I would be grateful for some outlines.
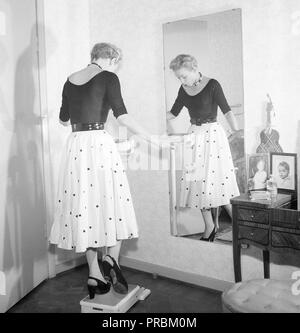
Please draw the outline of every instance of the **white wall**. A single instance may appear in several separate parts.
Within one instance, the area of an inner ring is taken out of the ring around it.
[[[0,272],[4,273],[6,284],[3,291],[0,285],[0,312],[4,312],[22,298],[48,276],[47,257],[47,251],[45,243],[45,218],[47,214],[45,207],[42,150],[42,140],[39,95],[38,68],[36,34],[36,9],[34,0],[0,0],[0,10],[5,19],[4,31],[0,32],[0,131],[1,135],[0,174]],[[6,295],[1,295],[4,290]]]
[[[292,1],[280,0],[212,0],[208,1],[190,0],[122,0],[90,0],[91,26],[91,42],[106,40],[115,43],[124,50],[124,63],[120,75],[123,86],[123,95],[129,111],[153,133],[161,133],[165,131],[165,98],[164,93],[162,24],[169,21],[242,7],[244,69],[245,119],[246,153],[253,153],[259,143],[258,133],[264,126],[264,107],[267,91],[272,95],[278,116],[278,129],[281,135],[281,144],[286,152],[297,151],[300,155],[299,130],[299,113],[297,109],[300,73],[297,58],[300,46],[297,26],[293,26],[292,14],[300,10],[297,0]],[[128,241],[123,251],[123,257],[144,262],[149,264],[153,263],[185,272],[233,282],[232,246],[199,242],[170,236],[170,225],[167,171],[140,171],[128,173],[140,229],[140,237],[138,241]],[[242,257],[243,277],[263,276],[260,258],[256,254]],[[289,277],[293,268],[288,265],[271,264],[271,273],[273,277]],[[285,257],[283,263],[289,263]]]
[[[52,208],[52,212],[54,206],[53,201],[56,194],[59,168],[63,144],[72,128],[66,128],[59,124],[59,112],[61,104],[61,95],[63,86],[67,78],[71,73],[84,67],[90,62],[89,54],[90,48],[89,19],[89,6],[87,0],[63,0],[44,0],[44,23],[46,50],[45,54],[46,64],[46,74],[47,104],[44,113],[48,114],[48,124],[49,128],[48,139],[50,150],[50,160],[52,173],[51,178],[47,180],[52,187],[52,194],[48,196],[48,206]],[[51,245],[51,252],[54,252],[56,248],[56,264],[59,265],[70,260],[82,256],[82,254],[76,254],[72,251],[61,250]],[[53,220],[49,219],[48,232],[49,235]]]

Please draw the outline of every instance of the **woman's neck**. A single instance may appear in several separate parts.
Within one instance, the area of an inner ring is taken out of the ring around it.
[[[102,67],[101,68],[102,70],[113,71],[113,67],[111,65],[111,59],[97,59],[99,60],[94,60],[90,63],[93,64],[94,64],[94,66]]]
[[[201,72],[196,73],[198,74],[197,77],[196,81],[194,82],[193,86],[198,86],[201,82],[203,78],[203,76]]]

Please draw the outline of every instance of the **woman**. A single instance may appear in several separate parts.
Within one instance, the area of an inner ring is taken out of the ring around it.
[[[100,294],[107,293],[110,289],[110,282],[117,293],[128,293],[128,285],[121,272],[118,261],[122,240],[138,237],[138,230],[128,182],[119,152],[113,139],[105,130],[105,125],[110,107],[120,124],[126,126],[133,132],[139,135],[144,139],[151,142],[149,133],[142,127],[128,114],[122,98],[118,76],[115,74],[121,61],[121,50],[109,43],[97,43],[91,51],[91,63],[85,68],[69,76],[63,87],[62,104],[59,117],[62,124],[67,125],[71,123],[72,129],[64,149],[60,172],[56,212],[49,240],[60,248],[70,250],[75,249],[76,252],[86,252],[89,269],[89,277],[87,282],[90,298],[94,297],[95,293]],[[98,264],[97,249],[106,246],[108,255],[105,256],[101,270]]]
[[[196,59],[190,55],[181,54],[171,61],[170,68],[182,83],[178,92],[178,95],[171,109],[167,114],[167,120],[173,119],[179,114],[183,107],[187,107],[191,120],[191,125],[188,132],[194,136],[194,144],[185,149],[184,161],[185,167],[181,181],[180,206],[201,209],[203,216],[205,225],[205,229],[202,240],[207,241],[213,241],[216,233],[211,213],[211,209],[223,206],[231,213],[230,199],[239,195],[239,191],[235,176],[233,163],[229,145],[225,132],[222,127],[217,121],[217,112],[218,106],[225,115],[228,122],[231,127],[232,131],[237,131],[237,124],[234,116],[226,100],[221,86],[218,81],[204,76],[198,71],[198,67]]]

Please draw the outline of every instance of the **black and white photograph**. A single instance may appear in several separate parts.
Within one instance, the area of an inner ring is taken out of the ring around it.
[[[261,154],[253,154],[248,156],[248,180],[251,180],[253,185],[252,189],[255,190],[259,190],[266,189],[266,184],[269,177],[269,154],[259,153]]]
[[[277,187],[280,189],[295,191],[297,182],[297,154],[281,153],[271,153],[271,172],[274,176],[277,183]]]
[[[299,199],[300,114],[299,109],[300,73],[300,0],[0,0],[0,225],[0,314],[74,314],[75,321],[68,320],[76,325],[76,320],[86,321],[86,328],[116,328],[134,331],[138,328],[203,328],[203,314],[236,313],[300,313],[300,222]]]

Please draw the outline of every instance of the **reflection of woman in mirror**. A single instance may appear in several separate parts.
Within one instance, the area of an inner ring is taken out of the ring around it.
[[[256,165],[256,171],[253,178],[254,185],[254,189],[262,189],[266,188],[267,173],[265,169],[265,162],[263,159],[259,159]]]
[[[63,151],[56,206],[56,212],[49,239],[50,243],[57,244],[59,248],[81,252],[86,252],[87,261],[89,266],[89,277],[87,282],[90,298],[97,294],[107,293],[110,289],[110,282],[117,293],[127,293],[128,285],[121,272],[118,261],[121,244],[121,240],[139,237],[135,214],[128,182],[121,157],[113,138],[105,129],[104,125],[111,107],[113,114],[121,124],[127,127],[151,143],[151,135],[128,114],[122,98],[119,77],[115,74],[120,63],[122,56],[121,50],[109,43],[99,43],[94,46],[91,55],[91,63],[85,68],[69,76],[64,86],[62,96],[62,104],[59,117],[62,124],[67,126],[71,122],[72,128]],[[102,269],[98,266],[97,249],[106,246],[108,255],[103,258]]]
[[[187,107],[191,120],[191,125],[189,129],[189,133],[194,133],[195,141],[191,147],[187,147],[185,153],[184,160],[184,165],[193,165],[193,168],[185,167],[181,181],[180,206],[201,209],[205,224],[205,229],[202,240],[209,241],[213,241],[216,233],[211,213],[211,209],[221,206],[225,206],[231,212],[230,199],[239,195],[239,191],[235,175],[231,153],[228,141],[224,130],[221,125],[217,122],[217,111],[219,106],[224,114],[231,128],[234,132],[238,130],[236,120],[227,102],[220,84],[217,80],[206,77],[199,72],[197,62],[193,56],[181,54],[177,56],[170,64],[170,68],[181,82],[177,97],[171,109],[167,114],[167,119],[170,120],[174,118],[179,114],[183,107]]]

